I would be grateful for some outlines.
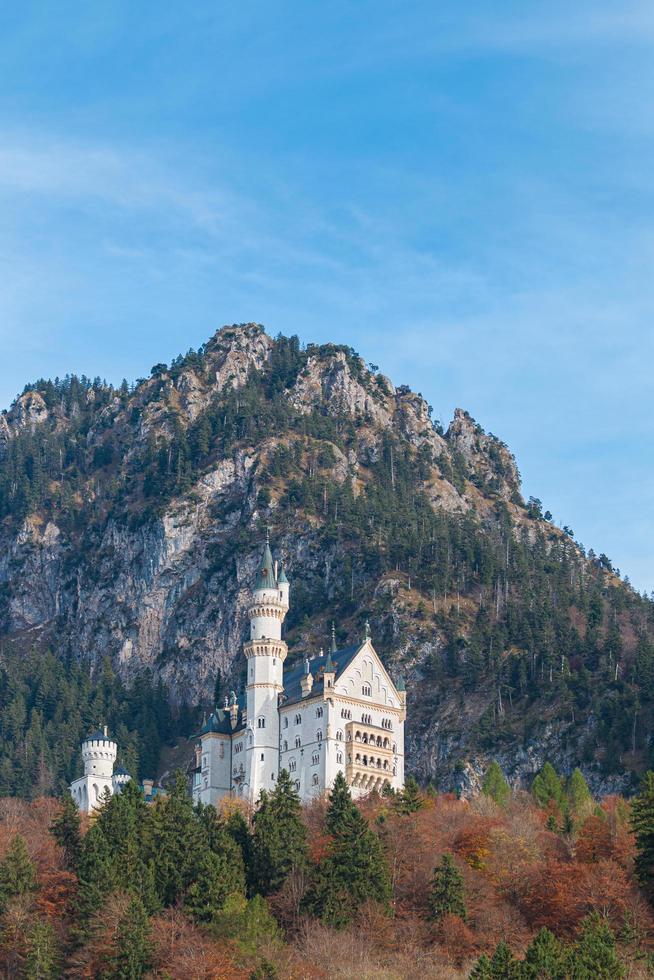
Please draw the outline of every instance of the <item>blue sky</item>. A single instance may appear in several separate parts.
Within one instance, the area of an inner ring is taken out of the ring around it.
[[[117,380],[147,375],[151,365],[202,343],[221,324],[254,320],[303,340],[347,342],[394,379],[423,392],[445,424],[460,405],[516,452],[527,495],[534,494],[587,546],[606,552],[639,589],[654,589],[654,475],[652,381],[654,358],[654,6],[649,2],[591,0],[462,4],[459,0],[241,3],[28,2],[2,5],[0,22],[0,405],[6,406],[29,379],[75,371]]]

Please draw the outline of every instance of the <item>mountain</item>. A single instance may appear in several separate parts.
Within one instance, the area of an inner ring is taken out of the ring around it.
[[[88,664],[96,679],[111,661],[127,689],[144,676],[165,684],[173,704],[212,702],[218,672],[225,690],[242,684],[245,603],[266,526],[293,584],[288,622],[289,660],[325,645],[333,618],[342,645],[361,635],[368,618],[374,642],[393,675],[405,674],[408,692],[408,762],[415,774],[442,787],[476,785],[489,757],[497,757],[510,778],[525,781],[548,759],[565,772],[580,764],[597,793],[629,789],[634,775],[653,761],[649,736],[654,706],[654,606],[618,577],[605,555],[585,554],[568,529],[559,530],[537,500],[523,501],[516,462],[506,445],[459,409],[445,432],[422,396],[393,383],[344,345],[300,345],[296,337],[271,339],[258,324],[221,328],[202,349],[153,367],[149,378],[116,389],[100,381],[74,377],[31,383],[0,418],[0,626],[5,652],[0,704],[5,710],[13,694],[9,661],[25,650],[70,666]],[[12,745],[22,736],[18,721],[9,733],[0,720],[0,745]],[[24,733],[37,706],[35,691],[25,694]]]

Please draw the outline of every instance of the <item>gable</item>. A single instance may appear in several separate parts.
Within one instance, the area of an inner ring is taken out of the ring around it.
[[[369,639],[361,646],[356,655],[336,679],[334,689],[336,694],[340,693],[362,700],[367,700],[367,696],[362,693],[366,685],[370,685],[372,702],[394,708],[400,708],[401,704],[399,695],[392,681]]]

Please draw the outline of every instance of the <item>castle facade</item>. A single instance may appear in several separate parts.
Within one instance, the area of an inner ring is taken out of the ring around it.
[[[287,646],[282,637],[282,625],[289,608],[290,586],[283,569],[278,567],[266,542],[249,605],[250,637],[243,647],[248,669],[245,696],[238,700],[234,694],[215,710],[196,737],[196,766],[193,776],[192,793],[195,801],[214,805],[227,796],[238,796],[254,805],[262,790],[273,791],[279,771],[287,769],[303,802],[329,791],[338,772],[343,773],[355,797],[389,786],[400,790],[404,784],[404,726],[406,715],[406,695],[403,682],[394,683],[375,651],[367,628],[363,641],[338,650],[333,629],[330,651],[315,657],[305,657],[301,665],[285,671]]]

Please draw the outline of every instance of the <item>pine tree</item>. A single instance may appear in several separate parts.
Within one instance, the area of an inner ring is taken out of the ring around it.
[[[36,873],[34,865],[30,859],[25,840],[20,834],[16,834],[13,838],[4,859],[0,864],[0,911],[5,907],[7,902],[12,898],[29,894],[36,890]]]
[[[50,922],[46,920],[36,920],[28,930],[27,937],[24,969],[22,976],[27,980],[54,980],[61,976],[59,951],[54,930]]]
[[[467,918],[463,877],[449,854],[443,854],[440,864],[435,867],[430,886],[429,900],[430,919],[438,921],[448,914],[457,915],[465,922]]]
[[[334,784],[326,817],[326,826],[332,837],[331,850],[315,870],[312,882],[304,902],[305,909],[333,927],[344,927],[354,918],[362,903],[372,900],[387,908],[391,893],[389,874],[381,844],[352,800],[343,773],[338,773]]]
[[[625,975],[626,971],[617,956],[613,934],[605,919],[597,912],[593,912],[583,920],[580,939],[575,946],[569,964],[569,976],[575,980],[618,980]]]
[[[478,959],[469,975],[469,980],[495,980],[490,958],[486,954],[482,954]]]
[[[654,904],[654,772],[649,771],[644,774],[641,783],[639,793],[632,801],[631,814],[631,825],[635,836],[636,844],[635,873],[639,882],[650,902]]]
[[[81,848],[80,819],[78,805],[69,793],[65,793],[61,799],[61,810],[59,814],[53,821],[50,828],[52,835],[64,852],[64,858],[67,868],[74,871],[79,860]]]
[[[232,894],[244,894],[244,878],[242,865],[235,864],[233,852],[219,854],[210,849],[200,855],[196,864],[194,880],[189,887],[183,899],[183,908],[193,920],[200,923],[210,922],[216,913],[223,905],[228,896]]]
[[[567,980],[568,975],[568,956],[565,948],[554,935],[547,928],[541,928],[527,949],[524,960],[521,965],[521,977],[525,980]]]
[[[491,798],[500,806],[506,806],[511,796],[511,790],[508,782],[502,770],[497,762],[493,759],[485,775],[482,786],[482,792],[487,796]]]
[[[259,807],[254,816],[254,826],[252,838],[252,883],[254,891],[267,895],[278,890],[293,870],[304,867],[307,860],[307,832],[301,816],[301,804],[287,771],[281,770],[275,789],[271,794],[262,794]]]
[[[114,952],[111,958],[111,965],[107,980],[138,980],[145,975],[149,968],[151,959],[150,929],[147,913],[143,904],[137,897],[133,897],[118,925],[114,940]]]
[[[116,873],[111,858],[111,852],[103,833],[97,822],[89,830],[83,840],[77,867],[78,885],[75,907],[78,937],[83,938],[86,934],[89,921],[94,913],[101,908],[107,895],[116,887]]]
[[[561,804],[563,795],[561,781],[556,772],[550,763],[546,762],[541,770],[535,778],[532,784],[532,793],[538,804],[544,807],[551,801],[559,805]]]
[[[394,804],[398,812],[405,814],[409,814],[418,811],[424,805],[419,786],[414,777],[408,776],[406,779],[404,788],[395,798]]]
[[[568,780],[567,793],[568,804],[572,814],[578,814],[587,803],[591,801],[592,797],[587,783],[581,771],[576,767]]]
[[[147,823],[144,829],[143,842],[145,863],[155,869],[155,880],[157,896],[162,905],[169,906],[182,898],[194,878],[199,857],[207,846],[206,835],[189,798],[184,774],[178,771],[169,795],[156,801],[149,809]]]

